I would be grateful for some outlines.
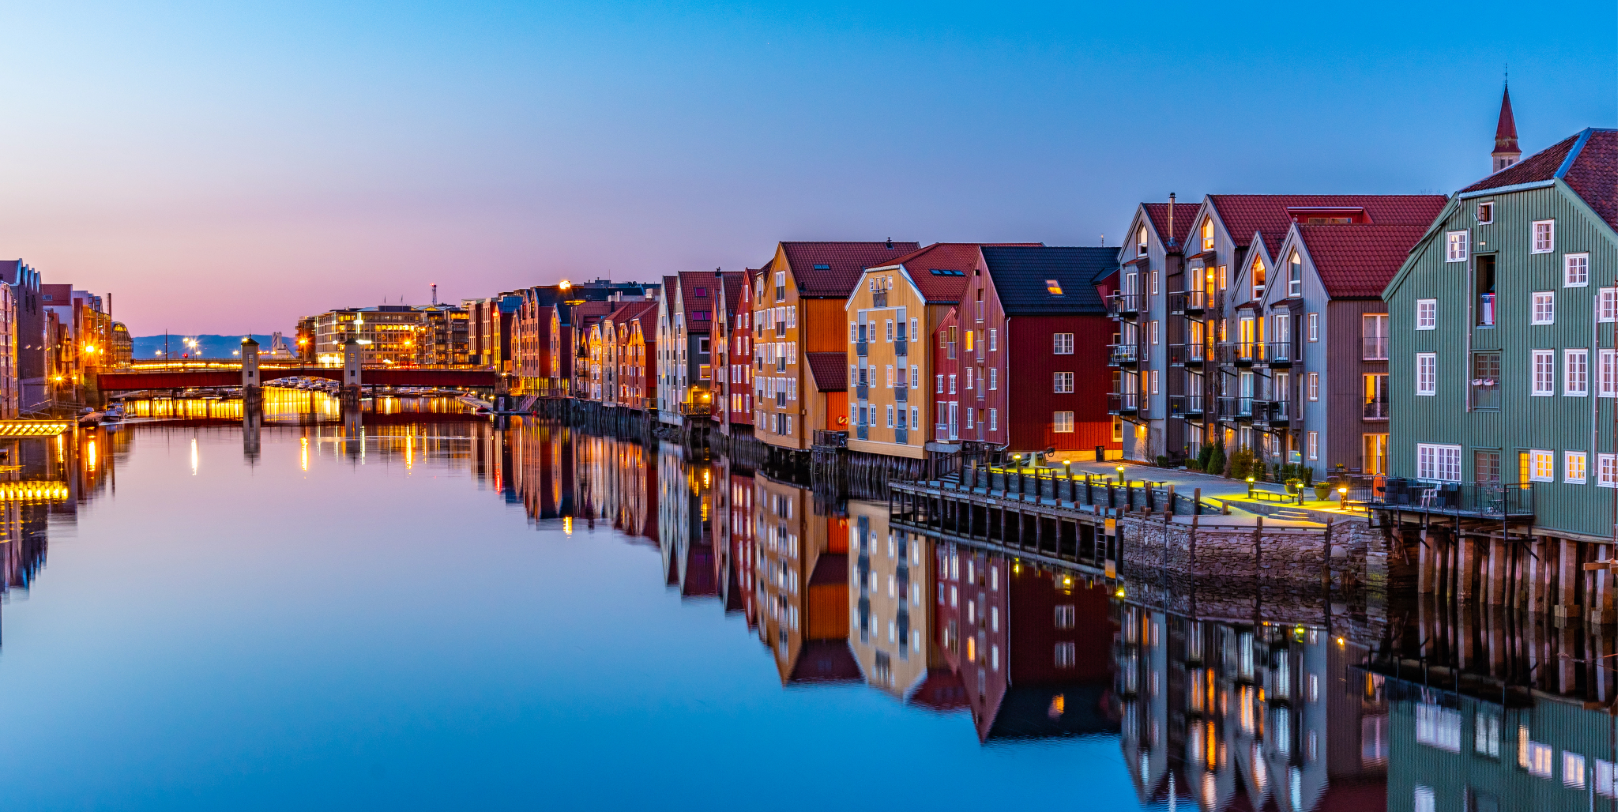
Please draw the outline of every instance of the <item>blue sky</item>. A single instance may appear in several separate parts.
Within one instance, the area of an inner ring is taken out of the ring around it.
[[[0,256],[22,256],[52,280],[115,294],[115,314],[137,333],[287,331],[298,314],[397,299],[425,302],[431,281],[450,299],[569,277],[651,278],[674,270],[759,265],[779,239],[1040,240],[1053,245],[1117,241],[1136,201],[1221,192],[1448,192],[1486,173],[1504,64],[1509,65],[1522,144],[1529,153],[1583,127],[1616,125],[1615,4],[1563,3],[1553,33],[1528,38],[1524,5],[1321,5],[824,3],[812,5],[635,3],[457,4],[314,3],[118,5],[0,3],[0,110]]]

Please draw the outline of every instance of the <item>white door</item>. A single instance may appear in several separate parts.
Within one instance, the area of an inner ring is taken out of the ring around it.
[[[958,438],[958,402],[949,402],[948,409],[949,418],[948,422],[949,440],[955,442]]]

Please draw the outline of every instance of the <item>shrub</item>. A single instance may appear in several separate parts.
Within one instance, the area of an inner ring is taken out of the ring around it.
[[[1154,458],[1154,465],[1162,468],[1169,467],[1170,459],[1161,453]]]
[[[1205,443],[1200,448],[1195,462],[1189,464],[1189,467],[1199,471],[1207,471],[1213,449],[1213,445],[1209,443]]]
[[[1212,474],[1221,475],[1225,473],[1227,465],[1227,461],[1223,445],[1219,444],[1215,444],[1211,446],[1211,452],[1208,459],[1206,460],[1205,471]]]

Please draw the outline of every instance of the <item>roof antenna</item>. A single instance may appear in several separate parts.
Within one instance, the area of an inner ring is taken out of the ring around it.
[[[892,238],[888,238],[886,241],[886,248],[893,249],[894,245],[893,246]]]
[[[1099,247],[1106,247],[1106,234],[1099,234]]]

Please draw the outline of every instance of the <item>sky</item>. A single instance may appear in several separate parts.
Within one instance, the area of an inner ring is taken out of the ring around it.
[[[544,3],[0,3],[0,257],[24,259],[51,281],[113,295],[113,314],[136,334],[290,332],[297,317],[338,307],[427,302],[433,282],[442,302],[566,279],[652,280],[677,270],[758,267],[782,240],[1040,241],[1050,245],[1117,244],[1138,202],[1213,193],[1447,193],[1487,174],[1505,65],[1526,155],[1585,127],[1617,125],[1615,3],[1561,3],[1554,36],[1517,36],[1523,3],[1159,4],[550,2]]]

